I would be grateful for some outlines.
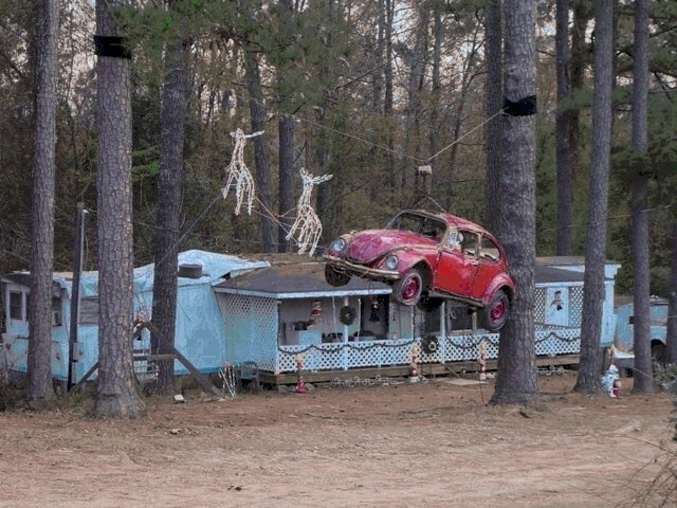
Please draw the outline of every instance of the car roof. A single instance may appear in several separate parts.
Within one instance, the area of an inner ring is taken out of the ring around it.
[[[404,213],[412,213],[424,215],[440,219],[457,228],[472,230],[486,234],[493,238],[492,234],[482,226],[476,223],[464,218],[447,213],[442,212],[438,213],[420,209],[407,209],[399,212],[397,215]]]

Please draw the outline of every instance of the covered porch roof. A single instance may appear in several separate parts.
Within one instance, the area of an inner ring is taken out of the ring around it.
[[[346,286],[334,287],[325,282],[324,271],[325,263],[318,258],[310,258],[294,254],[266,255],[265,260],[270,262],[271,266],[260,268],[217,284],[213,287],[216,292],[281,299],[315,298],[391,294],[391,287],[382,283],[365,280],[358,277],[353,277]]]

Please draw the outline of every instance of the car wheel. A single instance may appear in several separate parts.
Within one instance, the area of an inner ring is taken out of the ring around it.
[[[350,280],[350,275],[336,269],[329,264],[325,264],[325,279],[328,284],[334,287],[345,286]]]
[[[417,306],[420,309],[426,312],[431,312],[436,310],[440,308],[443,302],[443,299],[438,297],[430,297],[425,291],[421,296]]]
[[[483,328],[491,332],[495,332],[501,329],[506,322],[508,318],[510,310],[510,301],[504,290],[498,290],[494,295],[490,301],[484,308],[482,313],[483,323]]]
[[[412,269],[394,283],[393,293],[397,301],[404,305],[413,306],[418,303],[422,293],[423,287],[423,279],[420,272],[416,269]]]

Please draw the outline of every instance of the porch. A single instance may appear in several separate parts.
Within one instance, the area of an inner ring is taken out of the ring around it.
[[[432,335],[414,339],[375,340],[335,343],[324,343],[305,345],[279,345],[273,361],[259,363],[261,382],[273,384],[285,384],[297,382],[297,359],[301,359],[301,368],[305,380],[309,382],[322,382],[357,377],[365,379],[379,377],[399,377],[408,375],[412,356],[416,352],[419,373],[424,376],[446,375],[456,373],[477,371],[480,345],[485,343],[487,370],[495,370],[498,356],[499,334],[470,334]],[[578,354],[580,347],[580,328],[540,326],[536,330],[535,346],[538,366],[578,364]],[[435,344],[434,348],[429,347],[431,342]]]

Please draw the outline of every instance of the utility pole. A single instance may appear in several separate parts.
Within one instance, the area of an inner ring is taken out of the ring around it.
[[[84,207],[84,203],[80,202],[77,205],[74,264],[71,297],[70,331],[69,336],[69,356],[68,367],[67,390],[69,393],[75,382],[75,364],[78,360],[75,356],[75,346],[77,342],[80,305],[80,282],[83,262],[84,246],[84,227],[85,223],[84,218],[88,212]]]

